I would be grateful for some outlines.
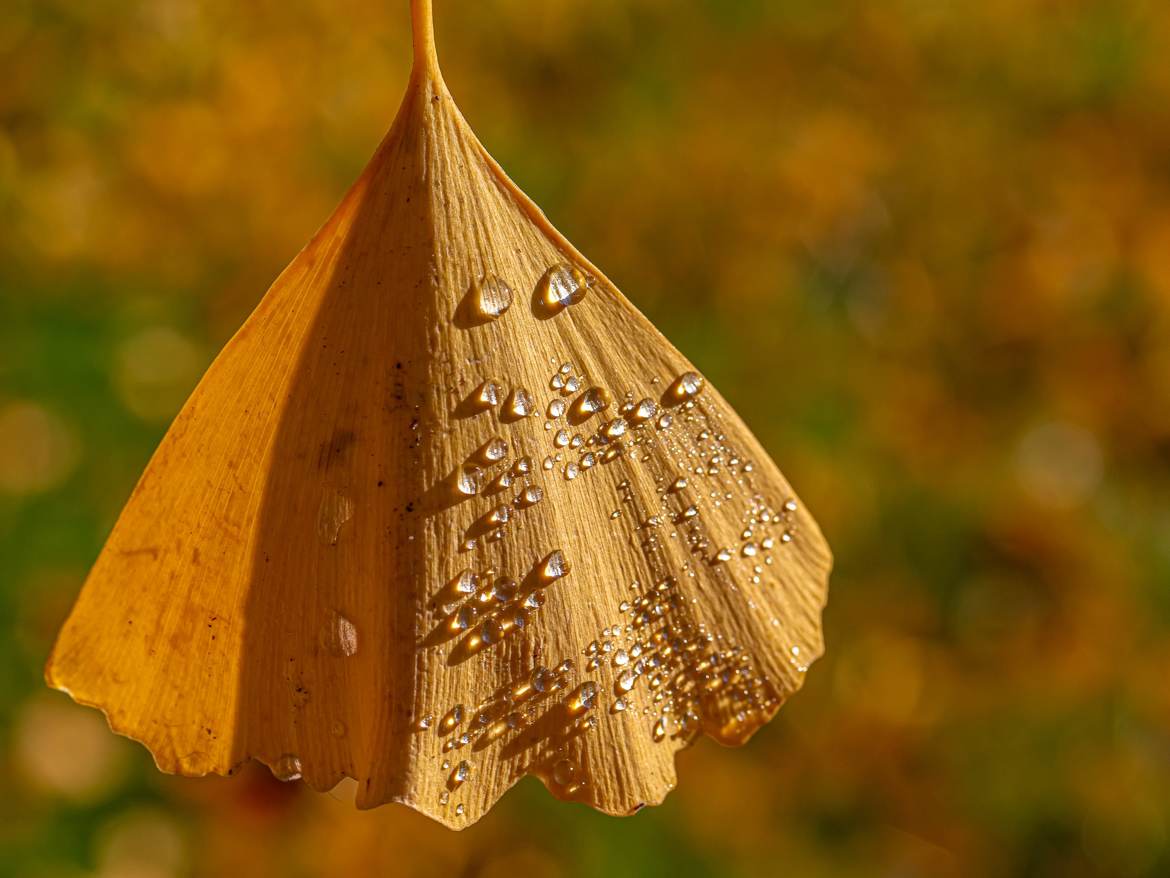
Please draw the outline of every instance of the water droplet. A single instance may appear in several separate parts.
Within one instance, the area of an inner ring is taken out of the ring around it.
[[[518,418],[528,417],[533,414],[535,410],[535,406],[531,397],[527,390],[520,388],[516,388],[512,392],[506,405],[509,412],[514,416]]]
[[[562,429],[557,432],[554,438],[554,445],[559,448],[562,448],[568,445],[570,441],[570,433],[566,430]]]
[[[622,691],[628,691],[633,688],[636,681],[636,674],[632,669],[627,669],[619,675],[618,681],[618,685]]]
[[[483,382],[473,396],[474,403],[480,408],[486,408],[493,407],[499,403],[499,388],[495,381],[488,379]]]
[[[487,275],[481,280],[472,282],[472,289],[470,293],[470,301],[477,317],[485,321],[496,320],[509,309],[513,301],[513,291],[507,283],[495,275]]]
[[[699,394],[703,387],[704,381],[702,377],[696,373],[690,371],[682,374],[675,379],[668,391],[670,397],[679,402],[691,399]]]
[[[440,728],[442,732],[448,732],[460,725],[463,719],[464,708],[462,704],[457,704],[450,709],[444,716],[441,721]]]
[[[587,290],[587,282],[584,274],[578,269],[562,262],[548,269],[538,282],[537,291],[538,298],[549,310],[558,311],[582,300]]]
[[[789,499],[784,505],[784,509],[789,512],[794,512],[799,508],[795,500]]]
[[[318,534],[322,542],[328,545],[334,545],[338,543],[343,526],[353,518],[354,507],[351,499],[335,489],[327,489],[318,510]]]
[[[549,554],[545,559],[542,565],[540,574],[545,583],[549,583],[565,576],[570,570],[570,565],[562,551],[558,549]]]
[[[573,783],[577,775],[577,769],[574,763],[567,759],[563,759],[554,764],[552,771],[552,777],[555,783],[560,786],[568,786]]]
[[[758,548],[755,543],[749,542],[742,547],[742,554],[746,557],[751,557],[757,555]]]
[[[279,757],[271,769],[272,773],[279,781],[288,782],[299,780],[302,775],[302,767],[300,759],[294,755],[290,754],[285,754]]]
[[[565,379],[559,374],[555,374],[550,382],[551,389],[559,390],[563,389],[565,385]]]
[[[484,625],[482,631],[482,636],[483,642],[490,645],[498,642],[502,639],[504,632],[502,627],[499,622],[493,619],[489,619]]]
[[[570,462],[566,466],[564,472],[564,476],[566,480],[574,480],[578,475],[580,470],[578,465]]]
[[[456,816],[462,816],[465,812],[465,805],[461,803],[456,806],[455,812]]]
[[[659,430],[666,430],[673,424],[673,417],[667,413],[662,413],[657,420],[657,426]]]
[[[430,728],[433,723],[433,714],[428,713],[418,720],[418,730],[426,730]]]
[[[454,784],[461,784],[469,778],[471,773],[471,767],[467,761],[460,761],[452,773],[451,779]]]
[[[574,415],[579,418],[584,419],[609,407],[613,398],[608,391],[600,387],[590,387],[573,404]]]
[[[521,496],[522,502],[525,506],[530,506],[534,505],[542,500],[544,495],[543,489],[538,486],[530,486],[524,490]]]
[[[453,582],[453,587],[454,591],[460,594],[467,595],[473,594],[477,589],[479,581],[478,575],[470,569],[465,569],[457,575]]]
[[[619,649],[615,654],[613,660],[613,664],[618,667],[621,667],[627,665],[629,661],[628,653],[623,649]]]
[[[635,406],[630,414],[631,419],[638,424],[649,420],[655,417],[658,413],[658,406],[652,399],[644,398]]]
[[[448,624],[450,629],[454,632],[458,632],[468,630],[474,619],[474,612],[472,608],[464,606],[460,608],[451,618]]]
[[[717,560],[723,562],[729,561],[733,556],[731,551],[727,548],[720,550],[716,557]]]
[[[624,419],[619,417],[612,420],[603,427],[602,432],[606,439],[611,440],[619,438],[626,433],[628,424]]]
[[[533,592],[526,596],[523,602],[524,609],[532,610],[539,609],[543,604],[545,600],[543,592]]]
[[[688,486],[688,482],[686,478],[678,477],[672,484],[669,489],[673,492],[677,492],[683,490]]]
[[[487,524],[494,527],[498,527],[504,525],[509,521],[511,512],[510,508],[505,505],[500,505],[487,514],[486,519]]]
[[[581,383],[580,379],[575,376],[568,379],[565,383],[564,388],[564,392],[571,394],[576,392],[580,389]]]
[[[488,463],[492,463],[500,461],[507,455],[508,449],[508,445],[506,441],[499,437],[494,437],[487,442],[477,451],[476,456],[481,460]]]
[[[621,712],[625,710],[627,706],[625,700],[621,698],[617,698],[613,704],[613,708],[612,708],[614,712]]]
[[[592,681],[586,681],[579,686],[569,701],[569,709],[576,714],[593,708],[596,702],[596,698],[598,693],[598,687],[596,683]]]
[[[455,486],[457,493],[463,496],[471,496],[477,494],[481,488],[482,484],[483,473],[481,469],[477,467],[469,467],[458,471],[456,475]]]
[[[665,737],[666,731],[666,725],[663,718],[658,719],[653,728],[653,738],[655,742],[660,741]]]
[[[563,374],[568,375],[573,369],[572,363],[568,362],[564,362],[560,367],[559,371]]]
[[[554,681],[554,676],[547,668],[537,667],[532,674],[531,685],[532,689],[539,693],[544,693],[550,689]]]

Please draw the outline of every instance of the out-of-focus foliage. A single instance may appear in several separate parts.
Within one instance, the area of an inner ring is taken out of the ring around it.
[[[1170,8],[1161,0],[886,0],[435,0],[446,76],[470,121],[515,179],[738,406],[820,518],[838,556],[827,623],[828,656],[810,672],[807,688],[747,748],[726,752],[705,741],[680,759],[681,785],[663,806],[620,821],[556,802],[526,781],[479,825],[456,837],[399,806],[367,812],[248,770],[235,779],[182,780],[157,775],[144,749],[108,734],[101,717],[40,686],[40,669],[56,629],[151,450],[204,367],[355,177],[389,123],[408,72],[407,0],[6,0],[0,6],[0,794],[0,874],[36,876],[613,875],[1164,875],[1170,873],[1170,51]]]

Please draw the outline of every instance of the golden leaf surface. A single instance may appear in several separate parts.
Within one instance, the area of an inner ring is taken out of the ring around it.
[[[331,218],[279,278],[211,367],[172,425],[123,511],[61,633],[46,671],[48,683],[105,712],[113,729],[147,745],[161,770],[189,775],[230,772],[250,757],[322,791],[353,777],[359,808],[400,801],[456,829],[474,822],[519,778],[536,773],[556,796],[620,815],[660,801],[675,784],[674,754],[704,733],[725,744],[741,744],[775,713],[822,651],[821,621],[831,557],[820,532],[777,468],[721,396],[547,220],[486,153],[455,106],[436,66],[428,0],[414,0],[416,62],[402,107],[388,135]]]

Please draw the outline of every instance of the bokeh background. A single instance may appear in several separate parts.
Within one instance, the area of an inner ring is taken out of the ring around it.
[[[100,715],[43,688],[40,670],[56,630],[152,449],[211,358],[340,198],[390,123],[408,73],[408,0],[3,0],[0,28],[0,875],[183,878],[187,876],[691,876],[1170,875],[1170,51],[1170,7],[1162,0],[884,0],[436,0],[438,40],[449,84],[486,146],[559,225],[736,404],[818,516],[837,553],[827,624],[828,654],[777,720],[739,751],[702,742],[680,758],[681,785],[662,806],[621,821],[553,801],[535,781],[522,782],[483,822],[457,836],[398,806],[355,813],[343,789],[320,797],[251,769],[232,779],[183,780],[157,774],[145,749],[109,734]]]

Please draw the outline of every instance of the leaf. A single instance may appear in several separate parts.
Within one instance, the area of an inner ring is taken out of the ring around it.
[[[798,686],[822,648],[820,621],[831,557],[822,536],[776,467],[720,395],[545,218],[483,149],[456,108],[437,69],[427,0],[415,0],[416,60],[406,97],[391,130],[333,216],[286,269],[212,366],[168,431],[116,525],[60,635],[46,672],[49,684],[105,711],[113,729],[145,743],[161,770],[189,775],[230,772],[250,757],[323,791],[347,775],[358,781],[358,807],[401,801],[454,828],[476,821],[517,779],[534,772],[556,795],[620,815],[661,800],[675,784],[674,753],[704,733],[728,745],[745,742]]]

